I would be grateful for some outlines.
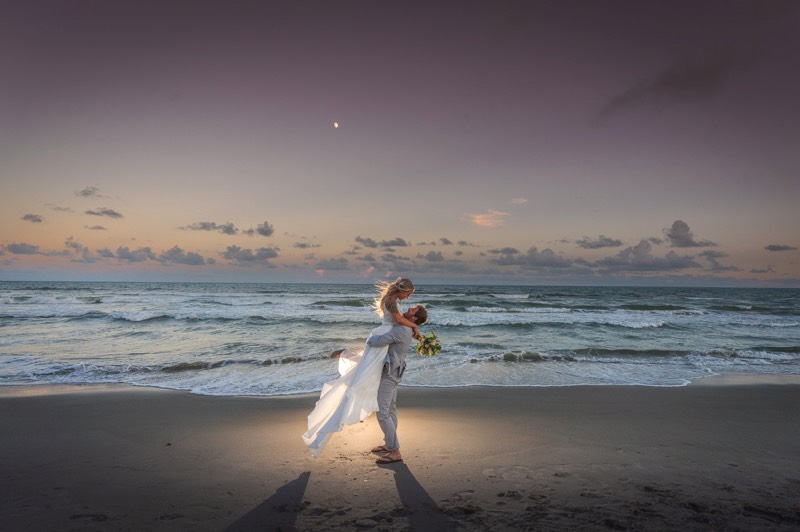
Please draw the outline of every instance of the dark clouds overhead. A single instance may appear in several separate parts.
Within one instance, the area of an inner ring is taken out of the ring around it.
[[[732,76],[745,70],[751,65],[752,61],[735,52],[728,51],[683,58],[652,77],[639,80],[632,86],[609,100],[599,114],[601,119],[608,118],[616,114],[645,104],[657,106],[689,102],[711,98],[721,91]]]
[[[799,249],[793,246],[787,245],[775,244],[771,244],[764,247],[768,251],[778,252],[781,251],[791,251]]]

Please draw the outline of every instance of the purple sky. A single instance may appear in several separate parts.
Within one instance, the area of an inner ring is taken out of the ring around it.
[[[588,284],[695,284],[800,285],[800,104],[800,6],[797,2],[727,1],[647,2],[253,2],[153,1],[105,2],[5,1],[0,27],[0,279],[85,279],[295,281],[366,281],[398,274],[429,282]]]

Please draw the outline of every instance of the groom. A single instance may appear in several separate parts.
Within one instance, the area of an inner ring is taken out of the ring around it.
[[[390,331],[384,334],[369,337],[366,342],[369,347],[379,347],[388,346],[387,358],[383,368],[377,396],[379,409],[377,415],[378,422],[384,434],[385,445],[374,448],[371,452],[383,455],[376,460],[376,464],[386,464],[402,462],[399,442],[397,438],[397,411],[396,407],[397,387],[401,380],[406,367],[405,359],[412,339],[412,328],[395,324]],[[423,325],[427,320],[427,310],[418,304],[408,310],[402,315],[419,326]]]

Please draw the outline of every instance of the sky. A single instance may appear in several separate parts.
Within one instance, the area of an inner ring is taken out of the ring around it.
[[[0,280],[240,281],[245,282],[365,282],[405,275],[420,283],[583,285],[800,286],[800,3],[793,1],[410,1],[120,1],[4,0],[0,31]]]

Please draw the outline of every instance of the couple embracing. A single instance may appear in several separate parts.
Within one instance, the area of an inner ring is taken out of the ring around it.
[[[419,304],[402,313],[397,302],[407,299],[414,291],[414,285],[409,279],[399,278],[393,282],[379,284],[380,295],[375,300],[377,313],[382,317],[382,325],[373,330],[367,340],[365,349],[360,354],[345,350],[333,354],[339,359],[339,378],[324,384],[318,402],[308,418],[308,431],[301,436],[314,457],[318,457],[331,435],[341,430],[345,424],[352,424],[366,419],[372,412],[376,412],[379,424],[384,434],[385,444],[372,449],[373,453],[381,455],[375,462],[379,464],[393,463],[402,461],[397,433],[397,412],[396,407],[397,387],[401,380],[406,366],[405,358],[413,338],[420,338],[418,327],[427,321],[427,310]]]

